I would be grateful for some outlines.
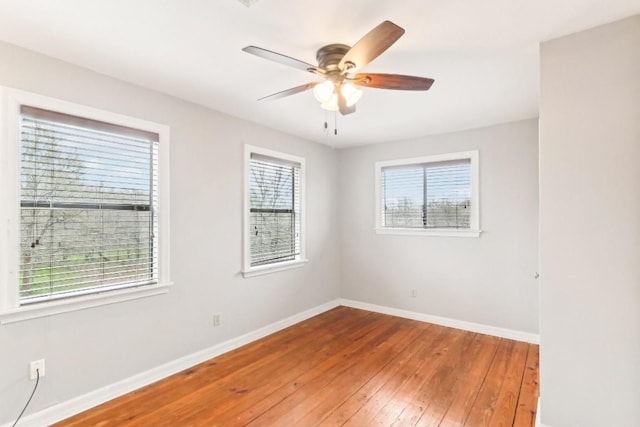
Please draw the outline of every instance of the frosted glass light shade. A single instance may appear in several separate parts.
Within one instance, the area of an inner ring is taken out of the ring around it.
[[[322,102],[320,106],[322,107],[320,108],[330,111],[337,111],[338,109],[337,96],[334,92],[326,102]]]
[[[357,89],[353,84],[349,83],[344,83],[341,88],[341,92],[344,97],[346,101],[347,106],[351,107],[359,100],[362,95],[362,90]]]
[[[313,90],[314,96],[318,102],[323,103],[329,102],[334,95],[335,97],[335,88],[332,82],[327,80],[322,83],[316,85]]]

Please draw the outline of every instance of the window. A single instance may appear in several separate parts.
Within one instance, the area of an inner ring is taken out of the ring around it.
[[[376,163],[376,229],[378,233],[447,235],[454,236],[479,236],[478,169],[478,151],[451,154],[381,162]]]
[[[246,177],[245,194],[245,250],[244,277],[300,266],[305,262],[304,251],[303,219],[304,209],[304,159],[286,154],[251,146],[245,146]]]
[[[167,203],[160,204],[160,158],[166,153],[167,129],[162,126],[21,92],[7,90],[7,126],[14,129],[7,145],[14,147],[11,155],[17,166],[14,197],[7,197],[6,206],[15,206],[16,210],[7,209],[4,215],[10,218],[14,215],[16,225],[10,232],[18,249],[17,254],[10,253],[10,275],[2,277],[6,289],[0,312],[32,308],[58,306],[89,298],[95,301],[97,296],[113,297],[115,292],[130,294],[155,293],[166,278],[166,247],[161,247],[166,229]]]

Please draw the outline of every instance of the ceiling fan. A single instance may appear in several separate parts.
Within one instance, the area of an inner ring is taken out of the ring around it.
[[[277,99],[313,89],[316,98],[324,109],[338,111],[344,115],[355,112],[355,104],[363,93],[355,86],[383,89],[406,90],[428,90],[435,80],[429,78],[396,74],[358,73],[360,69],[379,56],[398,40],[405,33],[404,29],[389,21],[384,21],[366,34],[352,47],[342,44],[330,44],[322,47],[316,52],[317,66],[278,53],[254,46],[246,46],[242,51],[323,77],[324,81],[312,82],[266,96],[258,100]]]

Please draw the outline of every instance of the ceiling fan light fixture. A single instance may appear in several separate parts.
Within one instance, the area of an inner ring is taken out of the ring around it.
[[[322,83],[316,85],[313,90],[314,96],[318,102],[322,103],[321,104],[329,102],[332,98],[336,96],[335,93],[335,86],[331,81],[327,80]]]
[[[356,104],[362,95],[362,90],[357,89],[353,84],[349,83],[344,83],[341,87],[341,92],[344,97],[346,101],[347,106],[350,107]]]

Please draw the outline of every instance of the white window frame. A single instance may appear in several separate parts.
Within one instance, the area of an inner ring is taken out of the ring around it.
[[[306,224],[306,208],[305,199],[306,191],[305,168],[305,159],[300,157],[252,145],[245,144],[244,151],[244,180],[243,225],[243,266],[242,273],[245,278],[301,267],[307,262],[305,248]],[[250,162],[252,153],[277,159],[293,162],[300,164],[299,178],[300,184],[300,253],[295,260],[291,260],[258,266],[251,266],[250,241]]]
[[[464,237],[479,237],[481,232],[480,225],[480,216],[479,173],[479,151],[470,151],[460,152],[384,161],[375,162],[375,233],[380,234],[412,235],[421,236]],[[393,166],[407,166],[449,161],[455,160],[470,160],[471,170],[471,223],[469,229],[432,229],[402,228],[382,227],[382,194],[381,181],[383,168]]]
[[[159,124],[12,88],[0,87],[0,324],[9,323],[68,312],[166,293],[171,284],[170,277],[169,242],[170,231],[169,226],[169,127]],[[19,300],[19,282],[20,210],[20,105],[24,105],[152,132],[159,135],[158,192],[158,283],[134,288],[128,288],[35,303],[21,306]]]

